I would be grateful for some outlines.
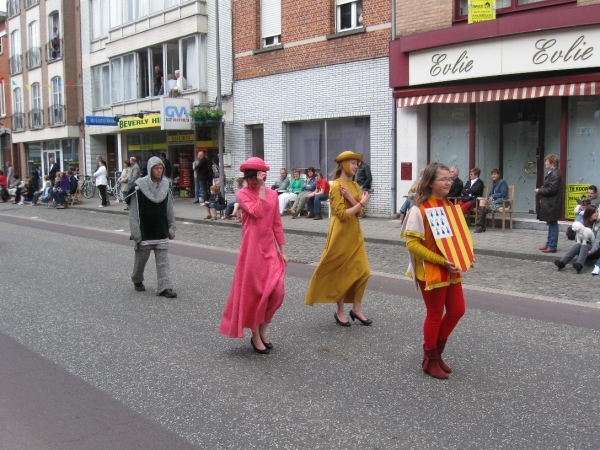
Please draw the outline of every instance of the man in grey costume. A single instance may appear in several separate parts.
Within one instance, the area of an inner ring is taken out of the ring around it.
[[[151,156],[147,165],[148,175],[138,179],[135,183],[135,192],[131,197],[129,216],[131,239],[135,240],[134,255],[134,269],[131,277],[136,291],[145,291],[144,280],[144,270],[152,249],[155,256],[157,276],[157,295],[172,298],[176,297],[171,280],[168,254],[169,240],[174,239],[176,227],[174,218],[173,199],[169,186],[169,180],[163,177],[164,165],[160,158]]]

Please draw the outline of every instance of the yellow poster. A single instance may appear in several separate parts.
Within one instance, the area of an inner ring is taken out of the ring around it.
[[[568,184],[567,187],[566,197],[565,214],[565,218],[570,219],[575,219],[575,214],[574,209],[578,204],[578,200],[581,200],[581,198],[587,197],[588,189],[591,184]]]
[[[468,24],[483,22],[497,19],[496,18],[496,0],[469,0],[468,17]]]

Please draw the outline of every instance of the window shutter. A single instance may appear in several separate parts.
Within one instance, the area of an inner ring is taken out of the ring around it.
[[[261,0],[261,37],[263,38],[281,35],[281,0]]]

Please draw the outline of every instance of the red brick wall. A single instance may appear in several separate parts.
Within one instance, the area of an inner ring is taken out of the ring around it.
[[[10,128],[10,117],[12,114],[12,99],[11,94],[9,68],[10,46],[10,39],[8,30],[7,33],[2,39],[2,46],[3,52],[0,56],[0,77],[4,82],[4,92],[6,108],[6,115],[7,119],[2,119],[2,123],[8,128]],[[6,30],[6,21],[0,23],[0,31]]]
[[[281,41],[285,48],[255,55],[234,58],[234,78],[238,80],[358,60],[387,56],[391,32],[391,28],[286,48],[286,44],[309,39],[322,38],[335,32],[335,12],[333,0],[282,0],[282,28]],[[260,49],[260,0],[233,0],[233,43],[234,55]],[[363,0],[363,26],[368,27],[383,24],[389,24],[391,20],[391,2],[387,0]]]
[[[453,15],[454,0],[439,0],[427,3],[426,7],[424,3],[401,0],[396,0],[396,31],[397,37],[402,37],[429,31],[451,27]]]

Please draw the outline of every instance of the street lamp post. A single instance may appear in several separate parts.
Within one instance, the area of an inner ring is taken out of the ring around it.
[[[220,33],[219,4],[219,0],[215,0],[216,35],[216,59],[217,69],[216,67],[217,75],[217,98],[216,105],[218,109],[222,110],[221,83],[220,49]],[[225,196],[225,189],[226,183],[224,170],[223,151],[223,128],[224,124],[222,118],[218,125],[218,144],[219,166],[220,192]]]

